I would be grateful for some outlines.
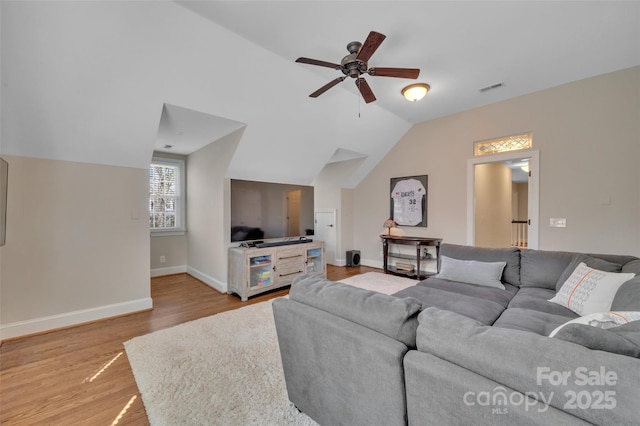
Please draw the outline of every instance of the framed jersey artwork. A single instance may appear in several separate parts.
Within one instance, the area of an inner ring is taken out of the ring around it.
[[[390,183],[390,217],[400,226],[406,226],[427,227],[427,199],[428,175],[420,175],[418,176],[412,176],[395,178],[391,178]]]

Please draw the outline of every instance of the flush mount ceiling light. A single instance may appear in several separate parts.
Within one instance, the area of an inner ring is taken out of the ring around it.
[[[404,87],[401,92],[404,97],[408,100],[414,102],[421,100],[427,93],[430,89],[429,85],[425,83],[417,83]]]

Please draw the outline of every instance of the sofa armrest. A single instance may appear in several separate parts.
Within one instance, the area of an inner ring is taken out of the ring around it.
[[[408,349],[406,345],[397,340],[327,312],[287,298],[279,298],[272,301],[275,324],[287,391],[290,401],[300,410],[319,423],[325,425],[406,425],[406,404],[404,382],[403,360]]]
[[[474,372],[500,384],[592,423],[601,424],[629,424],[640,418],[640,405],[637,392],[640,387],[640,359],[586,348],[576,344],[523,331],[481,325],[476,321],[451,312],[429,307],[418,316],[417,347],[419,351],[431,354]]]
[[[294,279],[289,295],[290,299],[316,308],[383,334],[399,341],[411,348],[415,348],[415,336],[417,325],[417,317],[422,307],[421,302],[413,298],[401,298],[363,289],[342,283],[330,281],[314,275],[303,275]]]

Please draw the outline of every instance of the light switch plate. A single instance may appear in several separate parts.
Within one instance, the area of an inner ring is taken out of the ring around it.
[[[552,227],[565,228],[566,226],[566,218],[550,218],[549,222],[549,226]]]

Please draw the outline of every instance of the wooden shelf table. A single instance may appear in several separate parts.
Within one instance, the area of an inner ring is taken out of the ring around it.
[[[420,265],[421,261],[425,261],[430,258],[422,256],[422,249],[425,247],[435,247],[436,255],[436,269],[439,273],[440,244],[443,238],[431,238],[393,235],[381,235],[383,247],[383,268],[386,273],[408,276],[420,280],[426,278],[435,273],[422,270]],[[406,259],[416,262],[415,270],[411,271],[407,270],[400,270],[389,264],[389,258],[395,258]],[[389,246],[393,244],[398,245],[410,245],[415,247],[416,251],[416,255],[400,254],[394,254],[389,252]]]

